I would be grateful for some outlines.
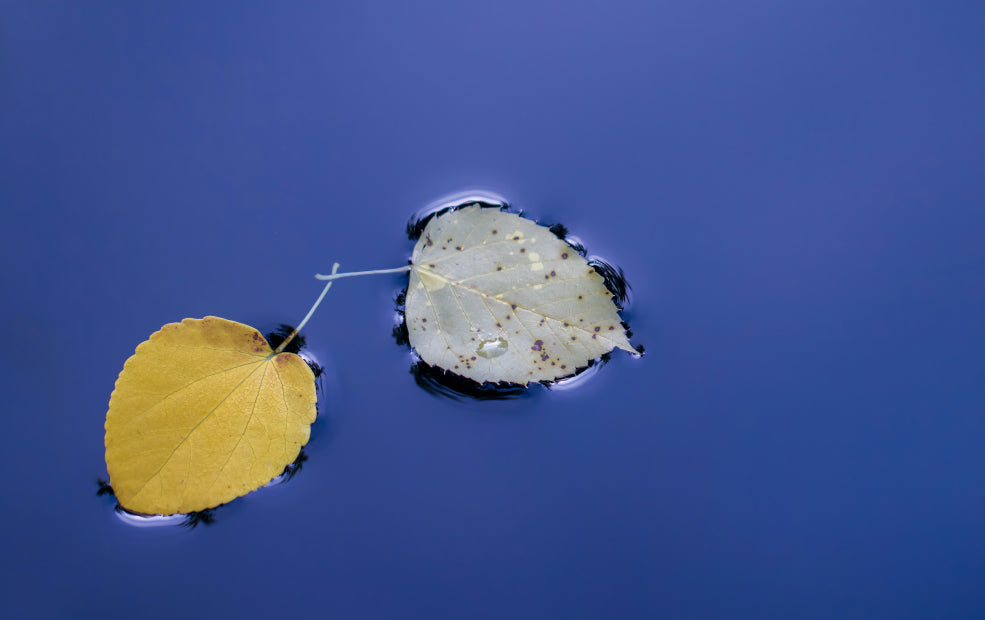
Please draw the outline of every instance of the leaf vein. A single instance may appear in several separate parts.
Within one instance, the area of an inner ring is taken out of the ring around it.
[[[124,430],[128,428],[135,422],[143,419],[144,415],[163,405],[166,400],[178,393],[199,382],[215,376],[253,364],[257,364],[258,362],[254,361],[227,368],[220,370],[198,378],[160,397],[158,401],[143,411],[137,413],[126,422],[122,428]],[[137,391],[134,387],[130,388]]]
[[[152,474],[147,479],[134,493],[132,497],[137,497],[150,481],[156,479],[158,475],[168,464],[178,450],[191,436],[198,428],[206,420],[254,373],[258,369],[254,369],[245,377],[211,410],[190,430],[174,448],[159,468]]]
[[[263,375],[260,380],[253,404],[250,410],[250,414],[237,441],[229,452],[222,466],[217,469],[216,475],[209,487],[210,491],[214,487],[222,473],[224,472],[231,458],[240,444],[243,440],[256,412],[257,404],[266,376],[269,365],[269,361],[265,366]],[[256,452],[251,442],[247,439],[247,444],[253,454],[256,459]]]
[[[429,291],[426,286],[422,286],[423,289],[428,300],[428,306],[432,311],[433,313],[437,331],[442,338],[447,348],[451,349],[451,345],[448,341],[446,334],[446,330],[442,327],[440,317],[437,311],[437,307],[434,303]]]

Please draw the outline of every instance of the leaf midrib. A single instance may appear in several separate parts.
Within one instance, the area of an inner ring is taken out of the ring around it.
[[[517,313],[512,309],[513,305],[544,318],[561,323],[566,323],[571,327],[586,335],[596,335],[596,339],[600,339],[613,344],[613,348],[619,346],[617,342],[603,335],[603,332],[596,332],[574,324],[567,319],[543,313],[531,308],[487,294],[478,289],[472,288],[439,273],[412,262],[412,268],[420,273],[426,273],[430,276],[441,280],[459,290],[478,295],[485,301],[489,300],[508,306],[515,317]],[[468,320],[468,314],[461,310]]]

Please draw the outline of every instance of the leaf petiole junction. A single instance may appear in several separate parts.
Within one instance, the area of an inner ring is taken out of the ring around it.
[[[316,279],[328,282],[311,308],[306,315],[298,325],[278,347],[272,354],[277,355],[283,352],[286,347],[300,332],[303,329],[314,313],[331,287],[333,281],[340,278],[356,276],[397,273],[405,272],[411,270],[411,264],[397,268],[340,273],[336,273],[339,267],[339,263],[334,263],[331,274],[316,274]]]

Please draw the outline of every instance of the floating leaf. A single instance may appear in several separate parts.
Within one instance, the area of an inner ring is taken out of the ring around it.
[[[214,316],[167,324],[140,345],[124,366],[111,397],[105,425],[106,461],[112,487],[122,507],[132,512],[147,514],[189,513],[220,505],[266,484],[294,462],[307,440],[316,415],[314,375],[302,358],[292,353],[275,353],[261,334],[252,327]]]
[[[605,280],[571,247],[548,229],[513,213],[473,206],[436,216],[428,222],[413,251],[405,313],[410,343],[424,361],[479,382],[506,382],[524,385],[534,381],[551,381],[573,373],[616,347],[634,353]]]
[[[303,359],[284,350],[300,341],[299,333],[315,312],[335,278],[411,272],[403,311],[408,340],[428,369],[484,388],[519,390],[531,382],[552,381],[574,374],[617,347],[635,354],[604,276],[582,257],[582,249],[559,238],[562,229],[548,229],[518,215],[470,201],[470,206],[430,215],[413,229],[422,229],[409,266],[339,274],[336,262],[331,274],[315,276],[328,283],[296,329],[282,333],[276,350],[252,327],[212,316],[168,324],[139,346],[118,377],[106,417],[106,460],[113,490],[122,508],[143,515],[196,514],[207,520],[206,511],[264,485],[286,470],[290,476],[304,463],[299,451],[307,442],[316,413],[314,375]]]

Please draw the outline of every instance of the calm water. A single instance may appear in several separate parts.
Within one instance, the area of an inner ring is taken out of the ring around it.
[[[967,617],[985,613],[985,387],[985,243],[983,9],[891,2],[834,8],[821,2],[555,3],[296,3],[275,7],[258,3],[82,4],[8,1],[0,25],[0,198],[3,222],[2,317],[8,345],[3,363],[5,500],[0,611],[4,617],[320,616],[339,618]],[[324,367],[324,397],[301,474],[220,508],[211,526],[136,528],[118,518],[95,484],[104,475],[103,422],[115,378],[136,345],[165,323],[213,314],[260,327],[298,322],[319,292],[318,272],[398,267],[409,257],[407,218],[441,196],[468,191],[496,192],[532,218],[564,224],[588,249],[623,268],[634,290],[624,316],[647,353],[641,361],[623,353],[578,385],[506,401],[453,401],[422,390],[408,371],[412,357],[391,335],[400,275],[338,281],[305,331],[310,351]]]

